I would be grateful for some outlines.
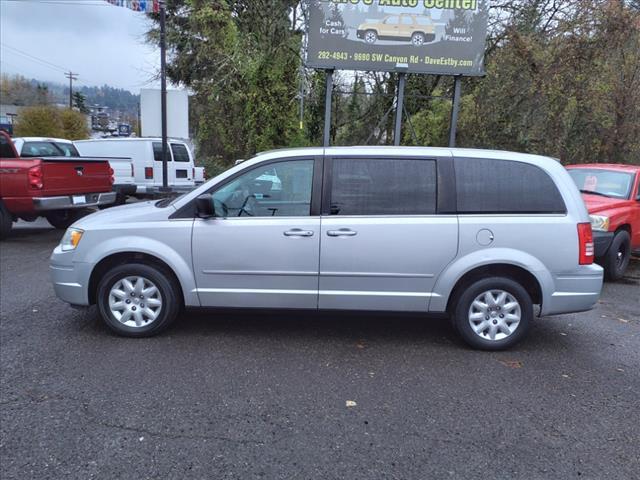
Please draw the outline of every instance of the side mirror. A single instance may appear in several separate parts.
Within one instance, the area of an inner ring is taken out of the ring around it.
[[[204,194],[197,197],[195,201],[196,213],[197,217],[205,219],[214,217],[215,214],[212,202],[212,198],[210,194]]]

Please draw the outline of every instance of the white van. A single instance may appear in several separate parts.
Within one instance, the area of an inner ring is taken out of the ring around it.
[[[144,196],[156,194],[163,185],[162,164],[162,142],[160,138],[115,138],[107,139],[84,140],[73,143],[83,156],[120,157],[127,157],[132,159],[134,170],[135,182],[137,186],[136,196]],[[188,146],[184,141],[169,139],[168,159],[168,184],[172,191],[188,191],[195,187],[195,168],[193,156]]]

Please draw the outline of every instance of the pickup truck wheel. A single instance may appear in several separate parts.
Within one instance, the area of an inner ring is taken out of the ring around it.
[[[372,30],[367,30],[364,36],[365,42],[370,44],[374,44],[376,43],[378,39],[378,35],[376,31]]]
[[[109,328],[119,335],[130,337],[147,337],[155,335],[165,330],[176,318],[180,309],[180,300],[176,294],[179,288],[167,274],[157,268],[144,264],[128,264],[115,267],[107,272],[98,286],[97,297],[98,308],[103,319]]]
[[[606,278],[611,281],[616,281],[622,279],[629,265],[631,253],[631,242],[629,232],[622,230],[616,233],[608,250],[603,260],[603,265]]]
[[[54,211],[48,212],[45,216],[47,220],[54,228],[62,230],[66,230],[70,226],[76,221],[89,213],[85,210],[58,210]]]
[[[420,32],[417,32],[412,35],[411,40],[412,44],[415,46],[422,46],[426,42],[426,38],[424,34]]]
[[[12,228],[13,220],[11,215],[6,208],[3,203],[0,202],[0,240],[7,238]]]
[[[484,350],[502,350],[510,348],[526,336],[533,316],[533,304],[530,296],[524,287],[513,280],[503,277],[492,277],[479,280],[470,285],[458,298],[454,308],[452,319],[457,330],[465,342],[474,348]]]

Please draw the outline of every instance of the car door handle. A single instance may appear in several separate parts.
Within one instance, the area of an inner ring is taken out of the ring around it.
[[[298,229],[293,229],[291,230],[283,232],[285,236],[290,237],[311,237],[315,234],[314,233],[313,231]]]
[[[327,231],[327,235],[331,237],[339,237],[343,236],[348,237],[356,236],[358,232],[348,229],[341,229],[339,230],[331,230]]]

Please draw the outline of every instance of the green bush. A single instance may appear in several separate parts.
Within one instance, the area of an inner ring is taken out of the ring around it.
[[[50,106],[33,106],[31,107],[26,107],[20,110],[14,129],[15,136],[28,137],[45,137],[62,138],[72,140],[76,140],[88,138],[89,134],[89,129],[87,123],[86,116],[76,111]]]

